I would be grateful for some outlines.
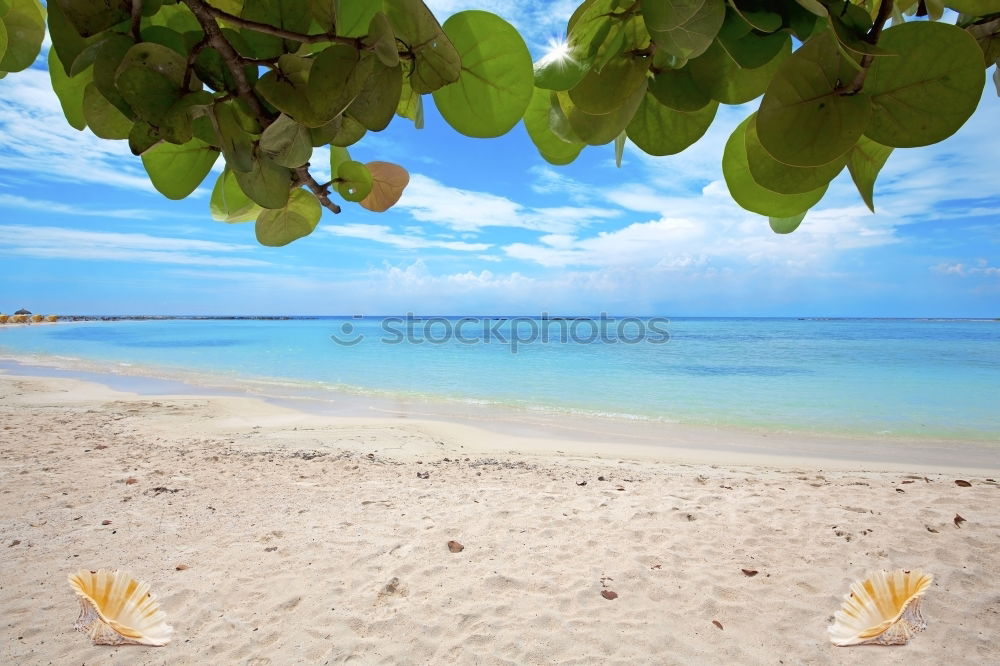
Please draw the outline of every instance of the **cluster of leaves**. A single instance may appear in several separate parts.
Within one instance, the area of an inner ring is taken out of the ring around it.
[[[740,105],[763,96],[758,109],[730,137],[723,156],[723,173],[735,202],[769,218],[778,233],[792,231],[845,167],[871,209],[875,179],[894,148],[929,145],[951,136],[975,110],[984,86],[984,69],[1000,61],[1000,0],[765,0],[584,0],[567,23],[566,41],[534,65],[521,35],[502,19],[486,11],[463,11],[441,25],[421,0],[49,0],[47,20],[53,46],[48,59],[52,83],[70,125],[106,139],[127,140],[160,193],[178,200],[198,188],[221,154],[226,162],[210,199],[213,217],[228,222],[256,221],[257,240],[266,245],[284,245],[313,231],[324,207],[338,213],[332,194],[376,212],[397,202],[410,177],[397,164],[352,161],[347,149],[371,131],[383,131],[397,114],[422,127],[424,95],[430,94],[444,119],[462,135],[496,138],[522,121],[543,158],[556,165],[571,163],[586,145],[614,144],[619,165],[627,138],[649,155],[675,155],[699,140],[713,122],[720,104]],[[37,0],[0,0],[0,75],[30,66],[44,36],[46,11]],[[318,183],[308,168],[314,149],[329,144],[331,181]],[[941,18],[946,7],[960,13],[956,25],[906,17]]]
[[[586,0],[568,21],[566,45],[535,65],[535,91],[524,123],[543,158],[557,165],[573,161],[584,146],[614,142],[619,163],[626,137],[649,155],[677,154],[697,141],[713,123],[719,104],[739,105],[763,96],[760,107],[731,134],[723,156],[723,172],[732,197],[745,209],[770,217],[772,230],[785,234],[797,228],[808,210],[822,198],[831,180],[847,167],[865,203],[873,210],[874,180],[894,148],[924,146],[943,140],[958,130],[975,110],[984,86],[984,69],[996,63],[1000,50],[1000,0],[920,0],[902,8],[890,0],[685,0]],[[905,19],[905,14],[941,18],[945,6],[962,13],[958,25]]]
[[[47,21],[53,45],[48,62],[53,86],[71,125],[106,139],[128,141],[131,151],[139,156],[155,188],[169,198],[180,199],[194,192],[222,154],[226,164],[214,187],[210,205],[214,218],[227,222],[256,221],[256,239],[264,245],[283,245],[314,231],[324,207],[339,213],[332,193],[373,211],[385,211],[399,199],[410,178],[401,166],[379,161],[363,164],[352,160],[347,149],[371,131],[383,131],[397,113],[422,126],[422,95],[430,93],[447,121],[469,136],[499,136],[519,122],[531,93],[532,62],[523,40],[509,24],[491,13],[470,10],[451,17],[442,27],[421,0],[151,0],[50,0]],[[330,145],[332,180],[319,184],[308,168],[315,147]],[[521,78],[527,85],[507,85],[508,80]],[[34,0],[1,0],[34,4]]]

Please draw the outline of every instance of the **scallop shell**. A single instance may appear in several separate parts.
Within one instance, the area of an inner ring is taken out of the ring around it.
[[[82,570],[68,576],[69,582],[78,596],[81,610],[75,628],[89,635],[94,644],[115,645],[131,644],[151,646],[163,646],[169,642],[173,630],[165,621],[165,614],[159,608],[156,596],[149,593],[149,584],[136,580],[126,571],[109,571],[103,570],[94,571]]]
[[[834,622],[828,629],[831,641],[838,646],[846,646],[868,644],[891,645],[905,644],[910,637],[926,628],[926,623],[920,612],[920,604],[923,595],[932,582],[932,576],[919,570],[896,570],[891,572],[881,571],[853,584],[840,610],[836,612]]]

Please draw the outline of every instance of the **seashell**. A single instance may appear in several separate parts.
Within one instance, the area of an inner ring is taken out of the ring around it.
[[[89,635],[94,644],[113,645],[131,644],[153,646],[163,646],[169,642],[173,630],[165,621],[166,615],[159,608],[156,596],[149,593],[149,584],[136,580],[126,571],[109,571],[103,570],[94,571],[82,570],[68,576],[69,582],[79,598],[81,611],[74,628]]]
[[[840,610],[836,612],[834,622],[828,629],[831,641],[838,646],[846,646],[867,644],[894,645],[904,644],[916,633],[926,629],[926,623],[920,612],[920,605],[923,595],[930,585],[933,577],[918,570],[907,571],[896,570],[891,572],[881,571],[853,584]]]

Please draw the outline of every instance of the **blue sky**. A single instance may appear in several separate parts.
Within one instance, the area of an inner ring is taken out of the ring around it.
[[[395,161],[411,171],[412,181],[398,206],[380,215],[346,203],[340,216],[326,212],[315,233],[282,249],[256,246],[252,225],[213,222],[207,210],[214,173],[190,199],[173,203],[155,192],[124,142],[106,142],[65,124],[41,58],[34,69],[0,79],[0,313],[24,307],[43,313],[339,314],[362,313],[570,313],[659,314],[670,316],[947,316],[1000,317],[1000,133],[996,132],[1000,102],[990,80],[977,113],[957,135],[934,147],[894,151],[876,189],[877,215],[869,214],[845,172],[792,236],[775,236],[764,218],[743,211],[729,200],[719,167],[724,143],[731,131],[757,104],[722,108],[714,126],[702,140],[677,157],[652,158],[629,146],[621,169],[615,168],[612,147],[587,148],[573,166],[552,167],[539,158],[521,125],[497,140],[468,139],[448,128],[425,97],[426,128],[418,131],[400,117],[383,133],[369,135],[351,151],[354,159]],[[536,59],[562,30],[575,3],[498,0],[489,6],[522,30]],[[483,4],[446,0],[428,3],[442,21],[452,12]],[[313,164],[327,162],[326,152],[316,151]]]

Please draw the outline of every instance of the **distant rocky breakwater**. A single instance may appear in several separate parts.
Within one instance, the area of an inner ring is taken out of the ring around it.
[[[34,315],[28,314],[0,315],[0,324],[19,324],[94,321],[147,321],[180,320],[278,320],[308,319],[312,317],[272,316],[261,315],[203,316],[156,315]]]

